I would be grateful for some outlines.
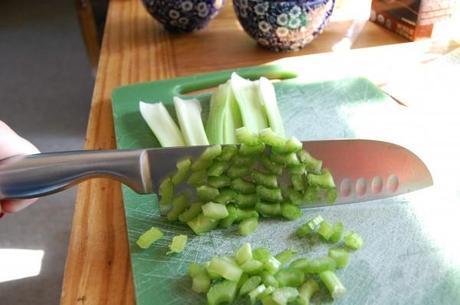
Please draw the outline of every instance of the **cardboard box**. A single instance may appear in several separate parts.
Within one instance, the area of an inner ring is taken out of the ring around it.
[[[434,25],[438,22],[452,16],[455,0],[372,0],[371,13],[370,20],[412,41],[424,38],[431,37]]]

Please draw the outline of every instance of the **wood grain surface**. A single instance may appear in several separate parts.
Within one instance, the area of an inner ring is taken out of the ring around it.
[[[288,57],[318,53],[331,52],[334,45],[343,38],[354,24],[352,20],[333,21],[321,36],[299,53],[273,53],[260,48],[240,29],[229,0],[221,14],[203,31],[187,35],[172,35],[165,32],[146,12],[139,0],[112,0],[110,3],[98,68],[87,132],[86,149],[110,149],[115,147],[111,103],[111,92],[116,87],[132,83],[170,78],[178,76],[244,66],[262,64]],[[92,305],[121,304],[128,305],[135,304],[124,214],[119,183],[104,179],[94,179],[79,186],[69,245],[61,301],[63,305],[79,304]],[[384,45],[390,46],[305,56],[300,59],[282,61],[288,65],[301,63],[311,70],[311,79],[319,79],[333,75],[360,74],[382,83],[393,73],[403,62],[407,65],[416,63],[446,51],[446,48],[433,49],[430,43],[403,43],[401,38],[371,23],[366,23],[361,32],[355,35],[354,48],[374,47]]]

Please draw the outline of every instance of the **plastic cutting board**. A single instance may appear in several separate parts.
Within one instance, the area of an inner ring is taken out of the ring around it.
[[[351,256],[350,264],[346,269],[336,272],[348,289],[346,297],[333,303],[354,305],[363,304],[383,305],[412,304],[460,304],[460,267],[455,264],[455,255],[442,238],[442,234],[433,229],[444,220],[449,210],[437,205],[438,213],[431,213],[430,198],[439,198],[435,190],[430,188],[407,195],[370,202],[333,207],[304,210],[304,216],[297,221],[265,220],[260,223],[255,233],[247,237],[238,237],[234,229],[214,231],[203,236],[196,236],[184,225],[167,222],[159,216],[156,195],[138,195],[123,185],[124,206],[126,214],[137,305],[191,305],[206,304],[205,296],[194,293],[191,289],[191,280],[185,275],[189,262],[204,262],[217,255],[229,255],[235,249],[245,242],[250,242],[254,248],[261,246],[269,248],[274,254],[292,246],[298,250],[298,256],[315,256],[327,254],[327,247],[310,244],[293,236],[295,229],[308,219],[318,214],[333,222],[342,221],[348,229],[356,230],[364,237],[365,247]],[[288,136],[293,135],[303,140],[343,138],[367,138],[384,140],[399,143],[417,152],[416,138],[423,137],[426,124],[416,124],[406,109],[392,100],[365,78],[354,78],[313,83],[305,83],[291,71],[284,71],[276,65],[236,69],[244,77],[254,78],[264,75],[270,78],[286,79],[275,84],[279,104]],[[117,144],[119,149],[150,147],[158,147],[158,142],[142,119],[138,109],[138,101],[153,102],[161,101],[168,105],[172,105],[172,96],[217,85],[229,79],[231,70],[200,75],[126,86],[113,91],[113,113]],[[151,226],[157,226],[165,233],[165,237],[146,250],[142,250],[134,243],[139,235]],[[180,254],[166,256],[172,236],[185,233],[189,238],[186,250]],[[209,94],[201,94],[197,96],[203,104],[203,119],[207,118]],[[333,302],[324,295],[312,300],[313,304]],[[344,162],[352,162],[352,156],[343,156]]]

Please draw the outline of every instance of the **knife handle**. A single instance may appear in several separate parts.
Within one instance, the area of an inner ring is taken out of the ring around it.
[[[131,150],[119,151],[102,150],[100,151],[75,151],[15,156],[0,161],[0,199],[13,199],[34,198],[62,191],[88,178],[107,176],[116,179],[130,187],[138,193],[147,193],[152,192],[152,186],[146,150]]]

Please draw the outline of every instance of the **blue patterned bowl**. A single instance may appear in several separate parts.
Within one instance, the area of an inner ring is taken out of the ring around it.
[[[182,33],[191,32],[205,27],[211,19],[215,17],[223,6],[225,0],[142,0],[147,11],[159,22],[164,26],[166,30],[173,32]]]
[[[233,0],[233,7],[240,23],[246,32],[262,46],[275,51],[299,50],[309,43],[322,32],[327,23],[335,5],[335,0],[244,0]]]

